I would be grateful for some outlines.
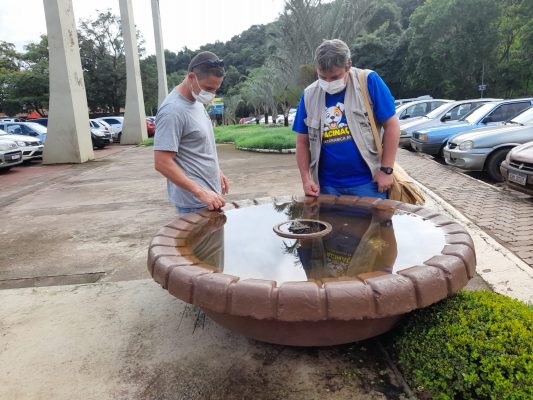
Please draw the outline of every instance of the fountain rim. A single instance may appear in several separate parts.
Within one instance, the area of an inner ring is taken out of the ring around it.
[[[188,235],[208,220],[216,212],[206,210],[177,217],[158,232],[150,244],[148,258],[148,268],[155,281],[177,298],[210,311],[258,319],[271,319],[289,322],[372,319],[404,314],[414,309],[428,306],[456,292],[463,287],[475,273],[476,258],[473,241],[464,228],[455,221],[429,209],[395,201],[367,197],[322,195],[317,200],[322,204],[364,207],[393,208],[420,216],[442,229],[445,236],[445,244],[441,252],[420,265],[415,265],[393,274],[381,272],[368,273],[333,281],[325,280],[321,286],[313,280],[293,282],[285,282],[278,286],[275,281],[256,279],[246,279],[216,271],[215,267],[203,263],[194,257],[185,242]],[[234,202],[224,207],[223,211],[269,203],[305,202],[316,201],[318,198],[282,196]]]

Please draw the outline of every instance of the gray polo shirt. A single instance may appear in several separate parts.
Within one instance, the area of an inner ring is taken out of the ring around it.
[[[220,194],[221,190],[220,175],[212,122],[203,104],[188,100],[174,89],[166,98],[161,105],[156,116],[156,131],[154,139],[154,150],[171,151],[176,153],[175,161],[188,177],[204,188],[208,189]],[[171,202],[178,207],[191,208],[205,206],[193,194],[177,186],[169,180],[167,180],[168,195]]]

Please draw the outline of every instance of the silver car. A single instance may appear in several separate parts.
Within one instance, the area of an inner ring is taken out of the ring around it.
[[[22,163],[22,152],[18,146],[14,141],[0,138],[0,169],[6,170],[14,166]]]
[[[512,149],[508,154],[505,161],[501,164],[500,169],[503,177],[505,178],[507,186],[513,189],[533,196],[533,142],[528,142]]]
[[[493,179],[497,181],[504,181],[500,171],[500,165],[512,148],[516,146],[533,140],[533,107],[530,107],[501,125],[493,126],[474,130],[452,137],[446,146],[443,151],[444,158],[447,164],[456,166],[462,169],[476,171],[484,171]]]
[[[448,121],[457,121],[468,113],[486,102],[500,100],[500,99],[482,98],[484,99],[475,99],[455,101],[443,104],[429,113],[422,117],[409,119],[405,121],[400,121],[401,134],[400,135],[400,146],[410,148],[411,144],[410,139],[414,131],[430,128],[444,124]]]
[[[10,140],[15,142],[22,152],[23,161],[29,161],[38,159],[42,159],[44,146],[42,142],[38,138],[30,136],[14,134],[10,134],[0,129],[0,140]]]

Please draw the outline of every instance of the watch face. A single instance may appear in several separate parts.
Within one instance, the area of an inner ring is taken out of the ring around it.
[[[387,174],[392,174],[393,172],[393,168],[389,167],[381,167],[380,170]]]

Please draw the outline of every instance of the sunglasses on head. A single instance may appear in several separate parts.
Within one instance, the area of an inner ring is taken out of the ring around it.
[[[197,63],[190,67],[191,70],[201,65],[205,65],[209,67],[224,67],[224,62],[222,59],[218,59],[216,60],[208,60]]]

